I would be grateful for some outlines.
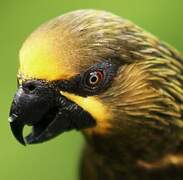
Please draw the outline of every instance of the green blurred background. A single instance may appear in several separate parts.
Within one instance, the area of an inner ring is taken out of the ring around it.
[[[71,0],[33,0],[29,1],[21,0],[0,0],[0,179],[3,180],[25,180],[74,180],[78,179],[78,172],[79,162],[83,141],[81,134],[78,132],[72,132],[66,133],[51,141],[43,144],[25,147],[22,146],[16,142],[12,135],[7,121],[9,108],[13,95],[16,89],[16,75],[18,64],[18,52],[24,39],[38,26],[42,23],[56,16],[72,10],[84,8],[94,8],[108,10],[126,18],[130,19],[142,27],[156,35],[165,41],[176,47],[180,52],[183,47],[183,35],[182,31],[183,27],[183,9],[183,0],[114,0],[109,1],[105,0]]]

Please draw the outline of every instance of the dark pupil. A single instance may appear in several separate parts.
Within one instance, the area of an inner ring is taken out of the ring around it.
[[[35,88],[36,87],[32,84],[28,85],[30,86],[27,86],[27,88],[29,91],[33,91]]]
[[[96,83],[98,79],[96,75],[94,75],[90,77],[90,83],[92,84]]]
[[[86,82],[88,86],[94,88],[99,85],[102,79],[103,79],[103,75],[102,72],[96,71],[92,72],[87,76]]]

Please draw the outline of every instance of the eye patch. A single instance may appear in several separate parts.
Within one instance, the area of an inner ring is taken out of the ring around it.
[[[84,72],[81,73],[74,77],[69,80],[63,80],[54,82],[54,86],[61,91],[65,91],[76,94],[82,96],[91,96],[96,95],[106,90],[111,84],[112,79],[113,79],[116,74],[118,67],[118,65],[110,63],[111,62],[101,62],[103,63],[93,65],[93,66],[88,69]]]

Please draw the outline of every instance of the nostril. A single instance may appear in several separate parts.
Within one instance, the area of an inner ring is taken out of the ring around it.
[[[35,85],[31,84],[30,83],[27,87],[28,90],[30,91],[34,91],[36,89]]]
[[[28,92],[32,92],[36,89],[36,85],[33,83],[25,83],[27,84],[23,84],[23,89]]]

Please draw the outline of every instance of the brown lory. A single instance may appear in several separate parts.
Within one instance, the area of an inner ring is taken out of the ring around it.
[[[128,20],[104,11],[94,10],[78,10],[67,13],[44,24],[31,34],[20,49],[20,67],[18,73],[18,88],[11,107],[9,120],[12,131],[17,140],[23,144],[32,144],[39,143],[49,140],[66,131],[75,129],[80,131],[85,135],[86,145],[82,153],[81,174],[81,180],[173,180],[183,180],[183,69],[183,60],[176,50]],[[22,132],[25,125],[32,125],[32,132],[24,139]]]

